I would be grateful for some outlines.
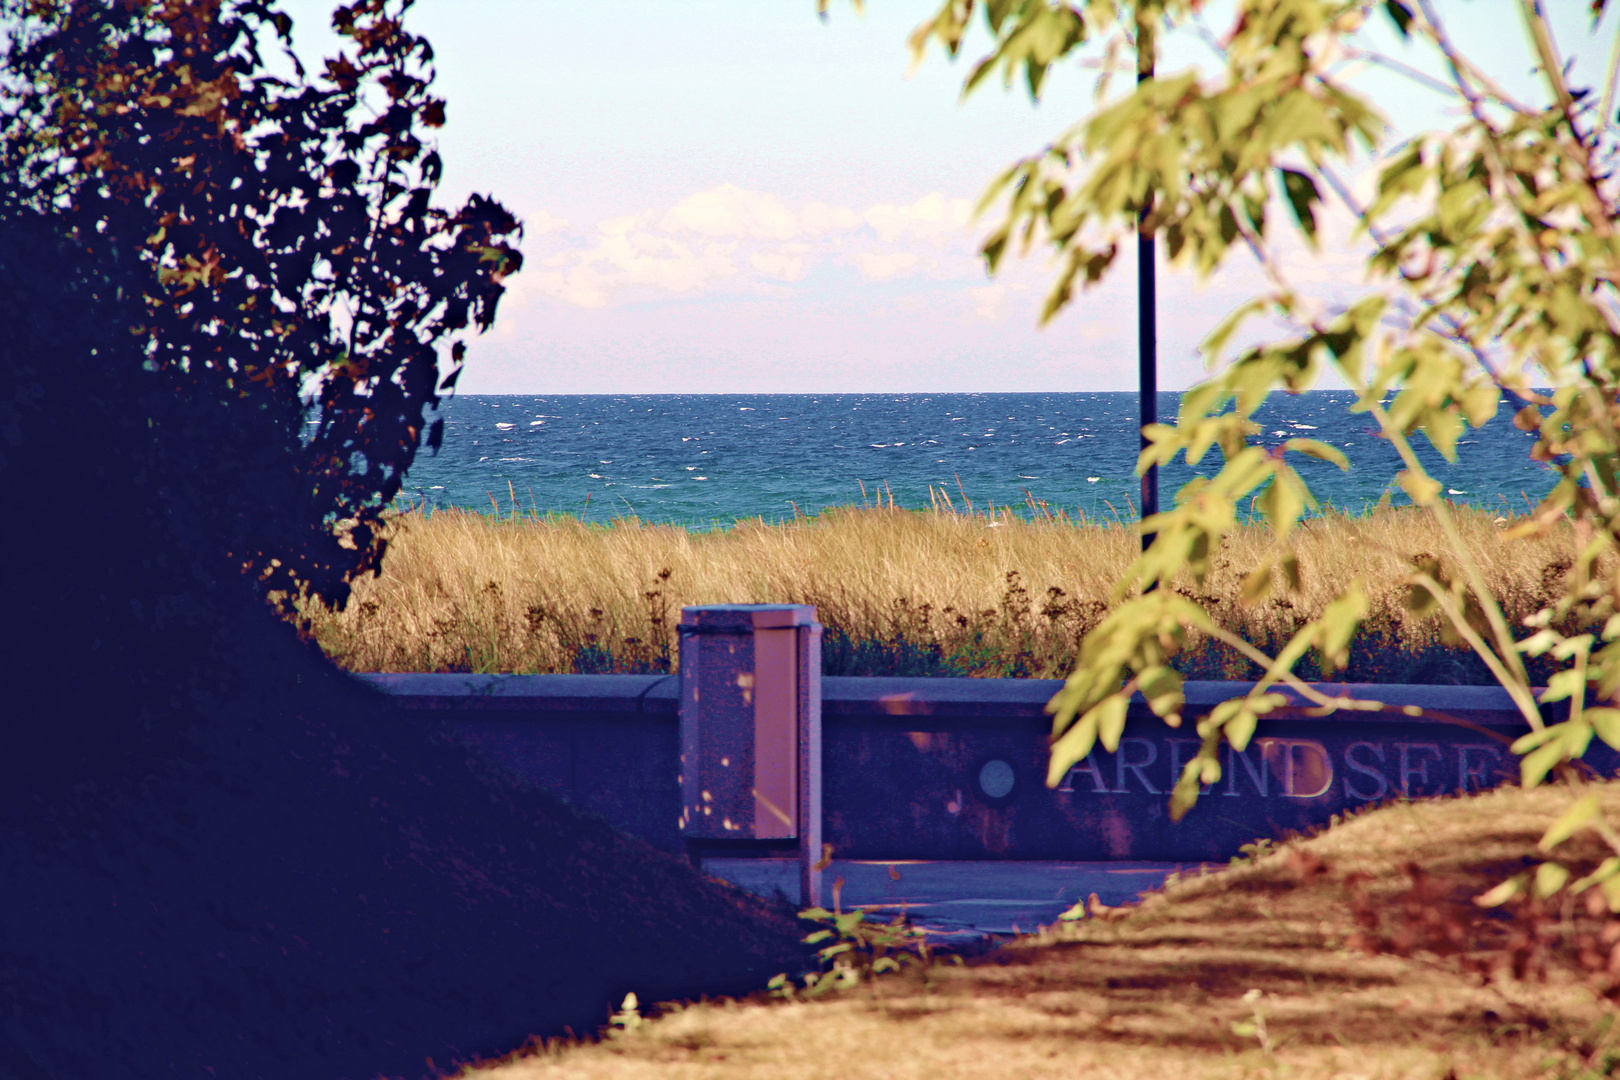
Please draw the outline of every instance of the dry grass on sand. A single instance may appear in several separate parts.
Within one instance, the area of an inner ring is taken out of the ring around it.
[[[915,967],[809,1003],[757,999],[690,1005],[601,1042],[561,1044],[462,1073],[469,1080],[538,1080],[542,1078],[719,1078],[1201,1077],[1387,1078],[1568,1077],[1608,1075],[1620,1056],[1620,1032],[1611,1032],[1612,1011],[1574,957],[1582,934],[1595,941],[1612,919],[1575,904],[1556,925],[1545,980],[1468,972],[1501,956],[1515,925],[1500,915],[1484,918],[1467,899],[1533,857],[1536,839],[1572,797],[1568,788],[1544,788],[1381,808],[1235,869],[1177,880],[1139,906],[1023,938],[964,966]],[[1460,956],[1438,943],[1457,916],[1467,925]],[[1599,788],[1611,814],[1620,808],[1620,783]],[[1410,863],[1423,867],[1426,884],[1414,895]]]
[[[828,660],[840,635],[853,642],[904,642],[949,661],[950,671],[836,670],[836,674],[955,674],[988,677],[1062,677],[1072,670],[1081,640],[1110,610],[1112,587],[1139,551],[1139,537],[1123,527],[1021,518],[869,508],[840,508],[776,526],[747,520],[711,533],[623,520],[602,527],[567,518],[495,517],[460,511],[402,514],[390,520],[390,547],[380,577],[359,579],[346,612],[306,606],[316,638],[332,661],[351,671],[605,672],[665,670],[676,649],[676,626],[681,606],[719,603],[807,603],[828,629]],[[1362,635],[1370,649],[1398,655],[1380,658],[1353,653],[1349,681],[1459,681],[1423,671],[1419,653],[1439,647],[1437,622],[1408,612],[1406,579],[1415,556],[1448,550],[1434,518],[1407,508],[1313,518],[1294,534],[1304,578],[1300,590],[1253,605],[1242,602],[1242,577],[1270,557],[1273,538],[1259,525],[1238,529],[1202,587],[1186,580],[1176,585],[1226,628],[1263,648],[1278,646],[1357,578],[1365,584],[1372,605]],[[1457,506],[1459,526],[1492,592],[1513,624],[1561,593],[1572,550],[1569,530],[1504,543],[1509,518]],[[1192,640],[1187,651],[1197,678],[1253,678],[1235,651]]]

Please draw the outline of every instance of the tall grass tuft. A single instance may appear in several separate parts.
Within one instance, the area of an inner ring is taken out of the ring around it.
[[[381,577],[357,582],[349,608],[340,614],[309,604],[301,610],[328,656],[349,670],[553,673],[666,672],[676,656],[679,609],[686,605],[724,603],[809,603],[825,626],[824,669],[828,674],[900,674],[1056,678],[1068,673],[1084,635],[1110,611],[1109,589],[1138,550],[1139,537],[1119,523],[1077,522],[1034,503],[1023,518],[1004,507],[960,508],[941,502],[931,511],[849,506],[773,525],[754,518],[709,533],[646,523],[632,517],[597,526],[567,516],[493,515],[454,510],[400,512],[389,519],[390,547]],[[1303,523],[1297,542],[1303,577],[1300,589],[1253,606],[1242,603],[1239,583],[1272,542],[1262,526],[1240,531],[1204,583],[1175,584],[1226,628],[1265,649],[1275,649],[1357,575],[1365,582],[1373,607],[1342,680],[1379,682],[1486,682],[1489,674],[1462,647],[1442,638],[1440,624],[1408,612],[1403,578],[1416,562],[1447,549],[1431,517],[1413,510],[1385,507],[1357,517],[1334,512]],[[1573,556],[1572,533],[1504,543],[1500,534],[1512,519],[1458,506],[1463,533],[1509,617],[1517,621],[1559,595]],[[1190,678],[1253,678],[1257,669],[1219,642],[1193,641],[1178,663]],[[1315,659],[1306,657],[1299,674],[1316,678]]]

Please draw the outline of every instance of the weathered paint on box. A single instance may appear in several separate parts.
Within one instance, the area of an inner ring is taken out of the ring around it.
[[[679,630],[679,751],[677,762],[681,807],[678,822],[690,858],[699,865],[705,855],[743,844],[794,849],[801,868],[800,899],[805,906],[820,906],[820,876],[811,869],[821,857],[821,632],[810,605],[715,605],[683,607]]]

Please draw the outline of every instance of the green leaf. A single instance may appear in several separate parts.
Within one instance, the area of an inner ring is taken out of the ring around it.
[[[1355,579],[1341,594],[1328,604],[1319,620],[1320,629],[1317,638],[1318,647],[1324,661],[1334,668],[1345,666],[1348,660],[1349,645],[1369,607],[1368,600],[1359,578]]]
[[[1109,753],[1116,753],[1127,720],[1128,700],[1121,694],[1109,698],[1096,707],[1098,739]]]
[[[1569,870],[1561,864],[1546,861],[1538,867],[1535,875],[1534,886],[1536,895],[1543,898],[1551,897],[1562,888],[1571,876]]]
[[[1433,503],[1437,498],[1441,490],[1441,484],[1424,474],[1410,469],[1403,469],[1397,474],[1396,481],[1416,505],[1423,506]]]
[[[1233,719],[1224,725],[1225,734],[1230,745],[1238,753],[1244,752],[1257,727],[1257,716],[1251,709],[1241,709]]]
[[[1529,881],[1529,874],[1521,873],[1509,878],[1474,899],[1475,904],[1481,907],[1496,907],[1507,903],[1522,894]]]
[[[1600,886],[1603,890],[1611,913],[1620,913],[1620,874],[1615,874],[1607,877],[1600,882]]]
[[[1303,585],[1299,562],[1297,556],[1290,551],[1279,558],[1278,565],[1283,571],[1291,591],[1297,593],[1302,590]]]
[[[1554,673],[1548,680],[1546,688],[1537,700],[1542,703],[1549,703],[1568,699],[1584,689],[1584,680],[1582,671],[1571,668]],[[1558,647],[1553,650],[1557,656]],[[1560,642],[1560,647],[1566,643]]]
[[[1528,733],[1513,742],[1510,747],[1511,752],[1520,755],[1527,753],[1532,749],[1558,737],[1559,733],[1557,727],[1551,727]]]
[[[1297,225],[1307,235],[1314,249],[1317,237],[1317,224],[1313,207],[1322,200],[1313,179],[1304,173],[1290,168],[1280,168],[1278,172],[1283,186],[1284,193]]]
[[[1172,791],[1169,803],[1169,814],[1173,822],[1179,822],[1197,802],[1204,784],[1218,781],[1220,768],[1216,749],[1218,742],[1213,738],[1205,740],[1198,754],[1184,765],[1183,770]],[[1214,779],[1207,777],[1213,762]]]
[[[1572,836],[1587,823],[1601,815],[1601,807],[1596,795],[1587,795],[1580,799],[1546,831],[1538,845],[1542,851],[1548,851]]]
[[[1253,298],[1240,305],[1225,317],[1205,339],[1200,347],[1208,365],[1213,366],[1218,362],[1227,342],[1240,326],[1248,318],[1265,310],[1269,303],[1263,298]],[[1183,418],[1187,417],[1189,402],[1183,397]],[[1207,411],[1207,407],[1200,407],[1197,411],[1200,416]]]
[[[1343,471],[1350,471],[1350,461],[1338,448],[1315,439],[1293,438],[1285,441],[1284,445],[1285,449],[1301,453],[1311,457],[1337,465]]]
[[[1610,856],[1602,861],[1594,871],[1571,886],[1572,893],[1581,893],[1595,885],[1604,885],[1620,875],[1620,857]]]
[[[1370,221],[1376,219],[1403,196],[1417,194],[1430,177],[1432,170],[1426,166],[1423,157],[1423,144],[1421,140],[1413,140],[1407,148],[1382,169],[1379,175],[1379,195],[1367,209],[1366,219]]]
[[[1271,588],[1272,564],[1267,562],[1258,566],[1243,578],[1240,584],[1240,596],[1243,602],[1250,605],[1258,603],[1267,596]]]
[[[1180,721],[1179,712],[1185,701],[1181,676],[1171,668],[1163,666],[1155,666],[1143,670],[1138,677],[1138,685],[1144,697],[1155,714],[1169,721],[1174,718],[1170,726],[1178,726]]]
[[[1518,650],[1526,655],[1539,656],[1553,649],[1563,640],[1563,636],[1549,628],[1543,628],[1517,644]],[[1544,696],[1541,700],[1549,700]]]
[[[1258,500],[1258,506],[1265,515],[1272,529],[1279,537],[1287,534],[1296,526],[1307,505],[1298,485],[1290,482],[1291,476],[1277,475],[1272,482],[1261,494]]]
[[[1050,750],[1047,786],[1053,788],[1058,787],[1071,768],[1090,754],[1096,742],[1098,726],[1097,711],[1093,708],[1080,718],[1059,738],[1054,742]]]
[[[1564,749],[1559,740],[1552,740],[1524,756],[1521,761],[1521,784],[1525,787],[1533,787],[1539,784],[1553,768],[1566,759]]]
[[[1384,0],[1384,10],[1394,24],[1397,31],[1403,39],[1410,38],[1410,27],[1414,19],[1414,12],[1401,0]]]
[[[1591,707],[1583,710],[1583,718],[1592,727],[1603,742],[1615,749],[1620,749],[1620,709],[1609,707]]]

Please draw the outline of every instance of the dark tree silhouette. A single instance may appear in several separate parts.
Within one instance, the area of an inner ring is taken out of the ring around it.
[[[385,547],[374,528],[423,441],[436,449],[443,422],[425,417],[459,375],[465,329],[490,325],[505,275],[519,268],[516,219],[483,196],[450,213],[430,202],[442,165],[425,133],[444,122],[445,103],[431,95],[431,47],[402,26],[403,3],[367,0],[339,9],[334,22],[349,43],[318,82],[305,78],[290,50],[291,21],[265,4],[206,1],[14,3],[4,130],[0,130],[0,207],[29,332],[13,334],[8,362],[31,372],[11,424],[19,439],[31,416],[81,416],[70,441],[95,446],[102,491],[91,485],[60,431],[28,440],[44,461],[18,450],[36,484],[49,476],[56,500],[94,497],[121,534],[136,529],[166,538],[157,578],[178,570],[181,580],[137,607],[101,605],[88,577],[130,578],[112,549],[126,537],[85,538],[102,556],[64,560],[31,600],[28,621],[67,622],[91,638],[79,642],[55,624],[48,643],[75,664],[81,647],[129,650],[134,673],[154,671],[151,650],[187,647],[214,669],[210,651],[171,635],[198,615],[182,597],[199,577],[232,589],[236,575],[286,609],[301,592],[341,606],[355,575],[377,569]],[[448,343],[454,366],[441,383],[438,351]]]
[[[300,593],[341,605],[355,576],[378,568],[385,549],[375,525],[420,446],[436,447],[441,429],[431,413],[460,370],[463,334],[488,325],[516,254],[517,221],[487,197],[448,212],[431,203],[441,164],[428,136],[446,108],[431,93],[432,51],[402,23],[408,0],[360,0],[333,16],[347,45],[315,79],[290,54],[291,22],[271,4],[247,0],[0,0],[0,24],[10,29],[0,82],[0,481],[9,507],[0,542],[8,626],[0,740],[0,1076],[417,1076],[462,1057],[510,1050],[527,1035],[591,1029],[628,989],[648,998],[750,989],[799,959],[793,922],[539,792],[486,774],[446,733],[397,715],[332,669],[282,616]]]

